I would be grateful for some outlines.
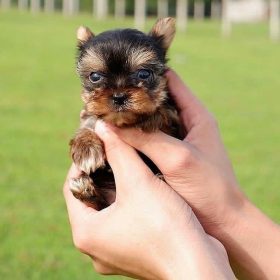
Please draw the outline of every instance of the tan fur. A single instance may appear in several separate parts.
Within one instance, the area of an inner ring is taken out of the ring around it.
[[[71,155],[73,160],[79,167],[84,173],[89,174],[94,171],[98,168],[104,166],[105,162],[105,155],[103,145],[101,141],[95,133],[91,129],[83,128],[78,131],[78,132],[75,138],[70,141],[71,149]]]
[[[122,127],[130,126],[136,122],[137,122],[138,119],[136,115],[133,113],[121,112],[117,112],[119,113],[112,113],[104,116],[103,118],[106,122],[114,124],[115,126]]]
[[[75,197],[80,200],[92,207],[93,205],[95,209],[102,209],[108,205],[108,202],[113,203],[115,200],[115,195],[116,197],[115,191],[111,190],[107,190],[103,192],[104,196],[104,197],[100,195],[98,188],[96,188],[92,179],[87,174],[83,174],[83,175],[77,178],[72,179],[70,182],[70,189]]]
[[[94,37],[94,35],[89,28],[82,26],[80,26],[77,31],[77,38],[80,43],[86,42],[87,41],[92,37]]]
[[[92,196],[96,196],[95,188],[92,181],[89,176],[85,175],[82,176],[74,179],[73,178],[70,182],[70,189],[75,196],[75,197],[84,201],[86,197],[91,198]]]
[[[88,49],[86,54],[82,60],[78,64],[78,72],[82,75],[87,76],[92,72],[106,72],[106,64],[102,57],[96,53],[92,49]]]
[[[155,24],[150,32],[150,35],[157,37],[163,37],[163,47],[166,49],[168,49],[175,35],[176,28],[175,27],[175,19],[170,17],[166,17],[168,18],[163,18],[158,20]]]
[[[152,115],[157,109],[164,101],[167,95],[164,90],[165,84],[165,80],[163,79],[154,94],[153,98],[142,88],[131,88],[120,90],[128,95],[128,102],[126,106],[126,110],[122,111],[115,111],[112,101],[113,90],[103,89],[96,89],[92,95],[88,95],[86,92],[83,94],[83,98],[86,102],[85,107],[88,112],[100,117],[101,117],[117,126],[123,126],[132,125],[137,122],[137,117],[142,114],[148,115]]]
[[[146,64],[155,59],[155,55],[151,50],[147,50],[139,48],[135,48],[135,49],[132,53],[134,54],[130,56],[130,59],[129,64],[136,70],[143,65]]]
[[[155,99],[155,105],[157,108],[161,106],[166,99],[167,97],[167,92],[165,90],[166,86],[166,82],[165,78],[162,78],[158,87],[157,88],[156,92],[153,94],[156,96]]]

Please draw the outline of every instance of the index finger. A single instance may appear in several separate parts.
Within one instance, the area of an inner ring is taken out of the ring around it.
[[[117,194],[118,194],[118,190],[131,189],[131,183],[136,182],[144,178],[149,178],[153,176],[153,174],[149,168],[145,165],[143,161],[137,153],[134,148],[129,145],[120,139],[110,125],[102,121],[97,121],[95,128],[95,131],[100,138],[103,142],[105,147],[106,156],[109,163],[113,171],[116,183]],[[128,184],[128,177],[130,182]]]
[[[192,127],[196,125],[201,121],[208,118],[209,112],[199,100],[195,97],[191,91],[184,83],[176,73],[172,70],[168,70],[165,75],[167,79],[169,91],[176,104],[179,111],[184,124],[187,131],[191,131]]]

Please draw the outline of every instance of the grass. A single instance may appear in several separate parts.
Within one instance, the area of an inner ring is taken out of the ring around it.
[[[58,14],[51,15],[22,13],[11,11],[0,13],[0,67],[1,71],[0,80],[0,125],[1,129],[0,148],[1,171],[0,176],[1,195],[0,200],[1,225],[0,230],[0,279],[104,279],[94,273],[89,258],[82,255],[73,248],[66,212],[61,189],[67,169],[70,163],[67,144],[78,124],[78,115],[82,105],[79,95],[80,85],[74,69],[75,43],[75,29],[81,24],[91,26],[96,33],[113,27],[132,26],[132,20],[116,21],[112,19],[102,22],[98,22],[88,15],[66,18]],[[216,116],[219,121],[224,141],[228,149],[240,183],[244,191],[254,203],[275,221],[280,222],[280,192],[279,188],[280,176],[279,170],[280,162],[280,112],[279,108],[280,96],[279,62],[280,58],[279,44],[272,44],[267,37],[267,29],[265,25],[243,25],[235,27],[232,37],[228,39],[221,39],[218,22],[190,22],[187,34],[178,33],[170,53],[170,65],[175,68]],[[147,26],[152,26],[150,19]]]

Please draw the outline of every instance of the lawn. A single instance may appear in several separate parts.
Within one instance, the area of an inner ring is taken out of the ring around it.
[[[78,124],[78,116],[82,105],[79,94],[80,84],[75,72],[75,30],[81,23],[90,26],[95,33],[114,27],[132,26],[133,20],[117,21],[112,19],[101,22],[94,21],[89,15],[66,18],[58,14],[51,15],[10,12],[0,12],[0,107],[1,117],[0,160],[1,164],[0,183],[1,188],[0,205],[1,220],[0,235],[0,279],[105,279],[93,272],[89,258],[78,253],[73,247],[62,192],[63,181],[70,162],[68,151],[68,142]],[[219,122],[224,141],[228,149],[238,178],[243,190],[253,202],[275,221],[280,222],[280,174],[279,170],[280,162],[280,80],[279,76],[280,46],[269,41],[267,37],[267,27],[263,25],[242,25],[235,28],[232,37],[228,39],[221,39],[218,22],[190,22],[187,34],[178,33],[170,53],[170,63],[216,116]],[[150,19],[147,24],[147,29],[153,23]]]

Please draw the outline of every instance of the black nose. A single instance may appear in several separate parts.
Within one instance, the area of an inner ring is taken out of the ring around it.
[[[115,93],[112,98],[113,98],[113,103],[116,105],[123,105],[127,99],[127,95],[124,93]]]

